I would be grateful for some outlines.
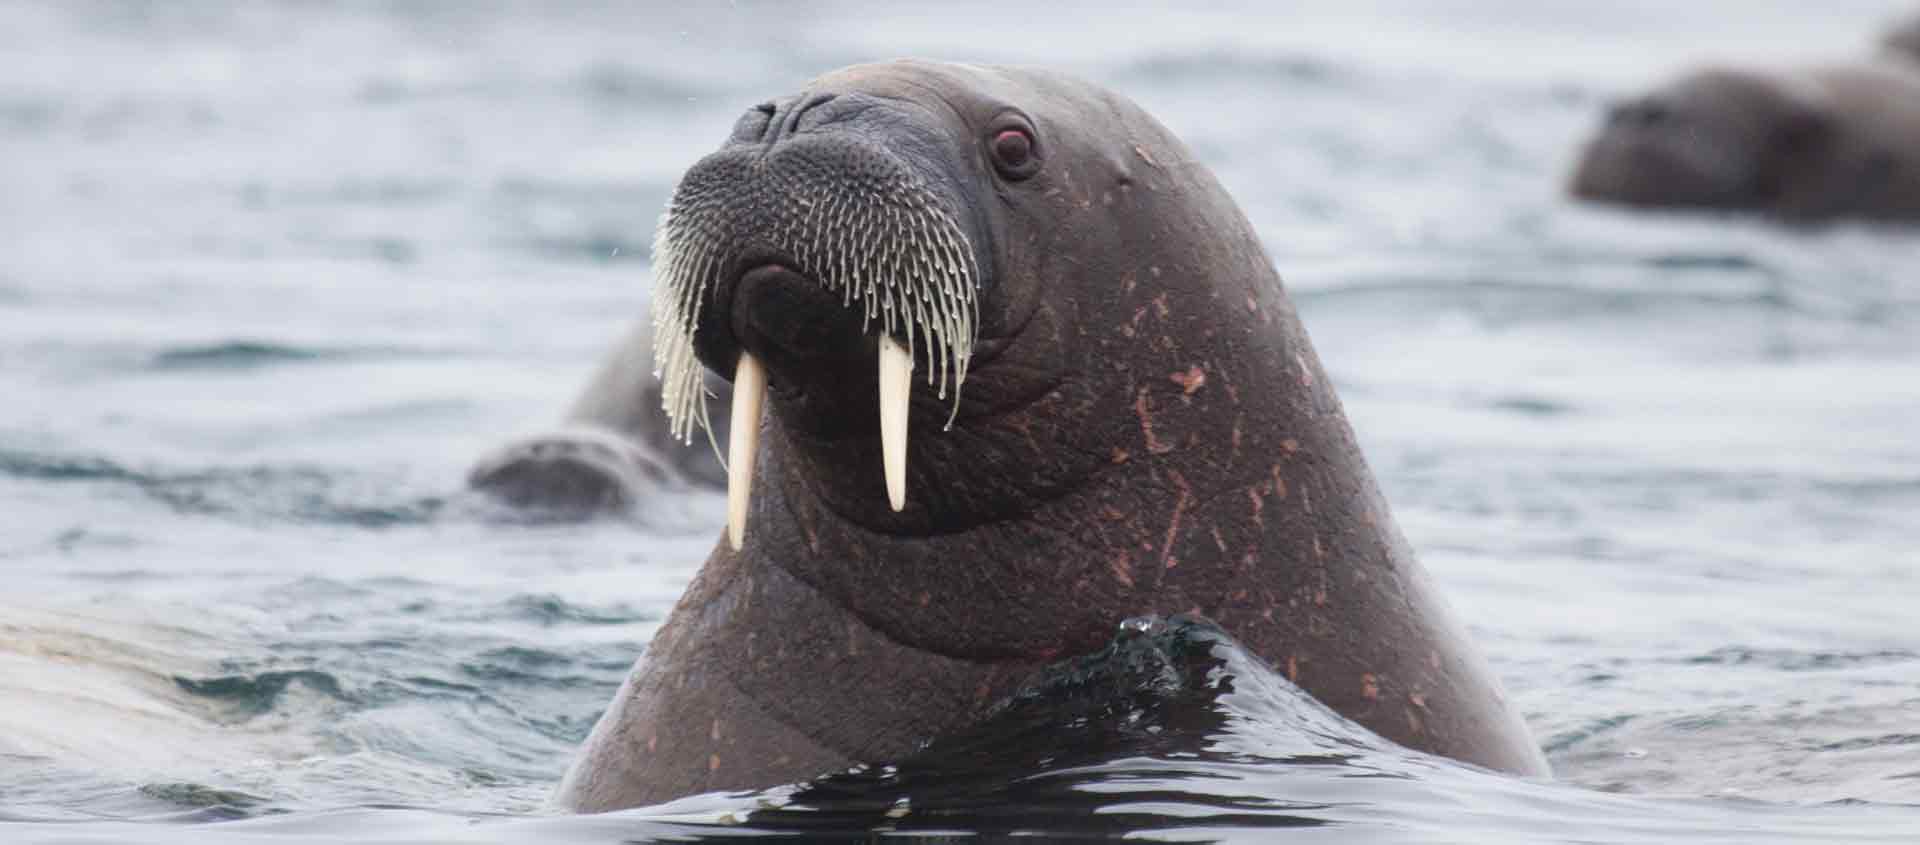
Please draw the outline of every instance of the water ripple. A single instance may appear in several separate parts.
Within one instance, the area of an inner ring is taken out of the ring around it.
[[[353,703],[355,699],[344,691],[338,679],[331,674],[316,670],[285,670],[265,672],[253,675],[231,675],[200,679],[174,676],[173,680],[184,692],[220,703],[230,715],[242,721],[272,711],[291,687],[302,689],[345,703]]]

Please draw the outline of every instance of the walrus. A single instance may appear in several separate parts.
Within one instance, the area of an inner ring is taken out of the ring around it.
[[[1784,72],[1714,67],[1689,72],[1659,89],[1611,107],[1598,134],[1585,146],[1570,182],[1571,193],[1581,199],[1629,206],[1757,211],[1790,220],[1814,221],[1838,218],[1909,219],[1920,217],[1920,65],[1885,60]]]
[[[1125,617],[1198,611],[1336,711],[1403,745],[1526,776],[1547,773],[1541,753],[1395,526],[1324,371],[1253,228],[1208,169],[1168,130],[1127,98],[1065,75],[1028,69],[901,61],[844,68],[745,113],[724,144],[685,173],[656,234],[655,353],[674,433],[691,439],[703,418],[702,368],[733,375],[729,527],[589,736],[555,796],[559,807],[598,812],[707,791],[765,787],[899,755],[975,719],[1053,660],[1097,650]]]
[[[1920,13],[1914,13],[1899,21],[1883,34],[1879,42],[1879,51],[1882,56],[1899,61],[1920,62]]]
[[[516,439],[482,457],[469,472],[468,485],[504,504],[570,517],[584,517],[624,511],[651,493],[722,488],[726,474],[712,451],[687,445],[671,436],[662,407],[660,383],[651,376],[654,331],[650,320],[638,321],[600,365],[556,429]],[[724,408],[730,400],[731,385],[711,372],[702,381],[703,388]],[[717,418],[714,435],[725,439],[728,416]]]

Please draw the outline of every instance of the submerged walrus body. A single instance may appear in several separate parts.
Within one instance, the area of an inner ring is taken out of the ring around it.
[[[599,367],[557,428],[510,442],[482,457],[469,472],[469,486],[507,505],[571,517],[623,512],[646,496],[698,488],[718,488],[724,484],[724,471],[708,448],[691,448],[670,436],[661,408],[660,384],[650,375],[654,333],[649,321],[633,327]],[[702,381],[723,405],[728,401],[730,385],[715,376]],[[726,438],[723,420],[715,436]]]
[[[1525,775],[1546,772],[1541,755],[1395,527],[1332,389],[1253,229],[1207,169],[1161,125],[1124,97],[1061,75],[1015,69],[901,61],[842,69],[746,114],[722,149],[693,166],[677,191],[656,248],[656,345],[679,435],[701,418],[701,401],[685,391],[702,367],[734,375],[734,537],[720,542],[588,739],[556,800],[572,810],[611,810],[710,790],[763,787],[908,753],[925,740],[969,723],[1051,661],[1100,648],[1124,617],[1199,611],[1338,712],[1411,747]]]
[[[1691,72],[1654,91],[1615,106],[1583,151],[1569,190],[1580,199],[1628,206],[1755,211],[1798,222],[1848,218],[1920,220],[1920,62],[1885,60],[1783,72],[1715,67]]]

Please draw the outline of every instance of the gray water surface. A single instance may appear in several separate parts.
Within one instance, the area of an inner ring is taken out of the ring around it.
[[[529,526],[460,493],[465,468],[492,445],[552,423],[626,325],[645,314],[651,228],[677,174],[723,138],[739,110],[841,64],[903,55],[1041,64],[1095,78],[1140,100],[1211,163],[1254,221],[1296,299],[1399,520],[1546,747],[1559,783],[1526,783],[1414,756],[1381,758],[1388,777],[1335,779],[1295,765],[1149,759],[992,787],[1052,833],[1112,833],[1072,819],[1127,810],[1159,837],[1270,839],[1271,826],[1207,824],[1216,810],[1266,822],[1313,812],[1287,802],[1310,793],[1325,825],[1291,832],[1336,840],[1677,842],[1913,841],[1920,814],[1920,230],[1854,225],[1799,229],[1730,217],[1626,214],[1569,204],[1559,187],[1605,101],[1706,57],[1784,64],[1860,55],[1902,2],[1394,3],[1315,0],[1154,8],[1068,2],[866,7],[851,4],[14,2],[0,14],[0,579],[0,840],[590,841],[701,834],[779,796],[712,796],[605,818],[535,816],[589,727],[716,538],[724,504],[709,495],[651,503],[631,520]],[[1154,778],[1185,783],[1180,800],[1152,799]]]

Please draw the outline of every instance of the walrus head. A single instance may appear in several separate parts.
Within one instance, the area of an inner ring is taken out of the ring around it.
[[[1638,206],[1734,209],[1777,207],[1792,187],[1796,170],[1809,166],[1804,159],[1815,151],[1827,131],[1820,90],[1811,79],[1710,68],[1690,73],[1654,92],[1612,106],[1598,135],[1586,145],[1572,180],[1571,191],[1579,198]]]
[[[1920,14],[1914,14],[1898,22],[1883,35],[1879,43],[1881,53],[1891,59],[1908,62],[1920,62]]]
[[[1089,411],[1087,397],[1127,387],[1097,383],[1112,374],[1075,370],[1076,343],[1057,316],[1095,306],[1076,285],[1057,283],[1073,253],[1101,255],[1108,266],[1146,273],[1151,262],[1129,261],[1142,247],[1124,234],[1140,229],[1112,215],[1084,215],[1088,202],[1115,203],[1112,191],[1132,191],[1134,169],[1150,166],[1146,145],[1163,146],[1158,125],[1136,120],[1146,133],[1130,139],[1085,131],[1131,105],[1054,76],[954,65],[904,62],[847,69],[815,81],[804,93],[749,108],[721,149],[692,166],[675,192],[656,237],[656,363],[676,433],[687,438],[708,420],[698,378],[702,366],[734,375],[730,535],[737,549],[750,516],[748,501],[764,396],[794,479],[841,517],[885,533],[949,533],[1013,515],[1071,486],[1111,456],[1097,440],[1068,426]],[[1035,426],[1036,400],[1056,415]],[[1112,285],[1132,284],[1116,271]]]

